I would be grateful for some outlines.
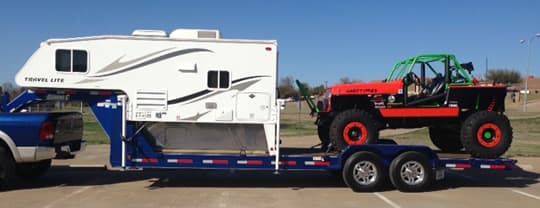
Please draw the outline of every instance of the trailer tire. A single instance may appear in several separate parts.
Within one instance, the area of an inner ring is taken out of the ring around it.
[[[431,140],[433,144],[443,152],[457,152],[463,149],[463,145],[460,139],[460,133],[459,128],[455,129],[451,127],[433,126],[429,128],[429,135]]]
[[[511,145],[513,136],[512,128],[508,119],[505,115],[496,112],[480,111],[469,116],[464,122],[461,131],[461,140],[465,148],[473,157],[482,158],[497,158],[506,152]]]
[[[401,191],[406,192],[415,192],[422,191],[428,188],[433,182],[435,178],[432,165],[428,157],[424,154],[419,152],[409,151],[401,154],[391,162],[390,169],[390,179],[395,188]]]
[[[357,109],[352,109],[350,110],[344,111],[337,115],[331,123],[329,133],[330,139],[334,147],[338,150],[342,150],[351,145],[374,144],[376,143],[379,136],[378,126],[377,121],[374,116],[370,113],[366,111]]]
[[[44,175],[50,168],[51,166],[51,160],[49,159],[50,160],[45,160],[36,162],[26,163],[21,163],[16,165],[16,172],[18,177],[25,179],[34,179]]]
[[[342,175],[343,179],[347,186],[351,188],[353,191],[358,192],[372,191],[383,186],[386,182],[388,176],[387,171],[381,158],[377,154],[370,152],[357,152],[350,156],[345,163],[343,167]]]
[[[15,163],[10,151],[10,150],[5,147],[0,145],[0,188],[9,187],[12,183],[12,182],[15,177]]]

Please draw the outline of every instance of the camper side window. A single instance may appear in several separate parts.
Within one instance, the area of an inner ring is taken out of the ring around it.
[[[71,51],[69,50],[57,50],[56,53],[56,69],[57,71],[66,72],[70,72],[71,70]]]
[[[208,88],[225,89],[229,88],[230,84],[230,73],[227,71],[208,71],[208,75],[207,84]]]
[[[65,72],[75,72],[82,73],[87,72],[88,68],[87,69],[88,57],[87,52],[83,50],[72,50],[58,49],[60,50],[56,50],[56,71]]]

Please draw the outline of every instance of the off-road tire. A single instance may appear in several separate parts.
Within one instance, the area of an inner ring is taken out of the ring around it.
[[[433,144],[443,152],[457,152],[464,148],[460,139],[460,128],[453,128],[453,126],[444,126],[446,127],[438,126],[433,126],[429,128],[429,135],[431,140]]]
[[[342,176],[345,183],[349,187],[356,192],[373,191],[384,187],[388,180],[388,176],[387,169],[384,165],[383,161],[377,154],[370,152],[357,152],[350,156],[346,161],[343,167]]]
[[[26,163],[21,163],[16,165],[16,172],[17,176],[23,179],[34,179],[44,175],[50,168],[51,166],[51,160],[49,159],[50,160],[45,160],[36,162]]]
[[[504,114],[496,112],[481,111],[471,114],[464,122],[461,131],[461,141],[466,151],[470,153],[473,157],[480,158],[497,158],[506,152],[511,145],[513,136],[512,128],[508,119]],[[489,140],[486,138],[492,138]]]
[[[351,109],[352,110],[347,110],[340,113],[335,117],[330,126],[329,135],[334,148],[337,150],[342,150],[350,145],[373,144],[377,143],[379,132],[377,127],[378,123],[373,114],[363,110]],[[352,134],[356,133],[360,133],[360,137],[351,136],[348,134]],[[347,134],[349,137],[343,136]]]
[[[0,145],[0,188],[4,188],[9,187],[12,183],[12,182],[15,177],[15,163],[10,151],[7,147],[3,146]]]
[[[321,143],[321,147],[323,151],[326,151],[330,142],[329,130],[330,126],[330,120],[328,119],[322,119],[318,122],[317,127],[317,132]]]

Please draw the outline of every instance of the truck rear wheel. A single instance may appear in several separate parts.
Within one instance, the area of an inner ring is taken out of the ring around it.
[[[43,175],[48,171],[51,166],[51,160],[49,159],[50,160],[45,160],[36,162],[26,163],[17,164],[16,171],[17,175],[21,178],[27,179],[31,179],[39,177]]]
[[[429,128],[429,135],[432,142],[439,149],[444,152],[457,152],[463,148],[460,138],[460,133],[459,128],[452,128],[452,126],[445,127],[439,126],[433,126]]]
[[[426,155],[419,152],[412,151],[403,153],[393,160],[390,166],[390,179],[392,183],[398,190],[406,192],[413,192],[422,191],[432,184],[435,178],[432,165],[429,159]]]
[[[368,191],[372,191],[377,188],[380,188],[386,181],[387,176],[388,176],[382,160],[379,156],[374,153],[370,152],[357,152],[349,157],[345,163],[342,174],[343,179],[347,186],[351,188],[354,192]]]
[[[375,118],[371,113],[361,110],[356,109],[352,109],[343,112],[337,115],[330,126],[329,134],[331,142],[332,142],[337,150],[341,150],[346,148],[347,146],[352,145],[372,144],[376,143],[379,135]]]
[[[15,173],[15,163],[12,156],[10,151],[4,146],[0,146],[0,188],[3,187],[9,186],[10,182],[14,179]]]
[[[482,158],[497,158],[507,151],[511,144],[513,135],[512,128],[508,119],[505,115],[496,112],[480,111],[469,116],[464,122],[461,131],[461,140],[465,148],[473,157]]]

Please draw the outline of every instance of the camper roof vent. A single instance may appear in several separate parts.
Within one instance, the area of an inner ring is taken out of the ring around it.
[[[154,37],[167,37],[167,35],[165,31],[159,30],[136,30],[131,34],[134,36]]]
[[[169,37],[171,38],[178,39],[220,39],[221,37],[220,32],[217,30],[206,30],[186,29],[177,29],[172,32],[171,32]]]

